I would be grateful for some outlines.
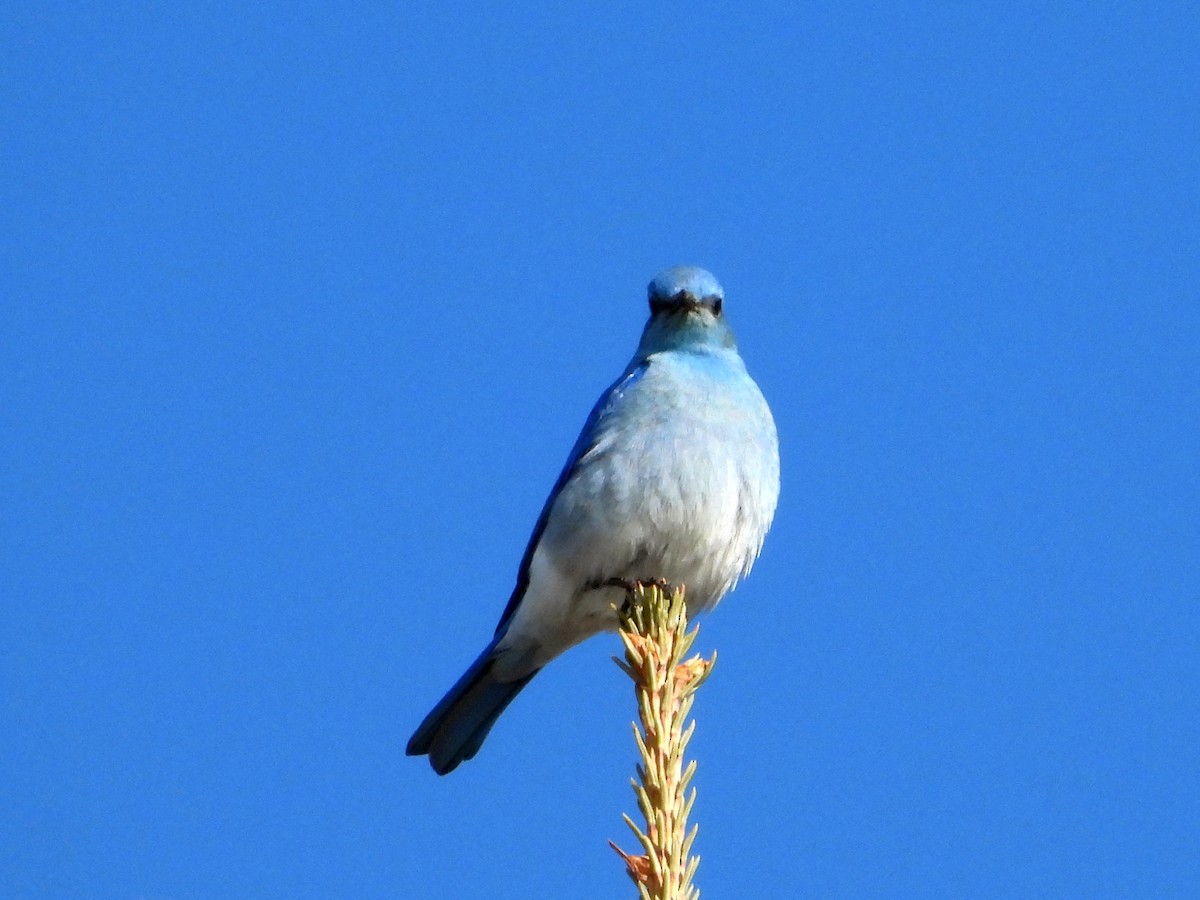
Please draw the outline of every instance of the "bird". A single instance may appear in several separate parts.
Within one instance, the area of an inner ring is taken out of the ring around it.
[[[724,291],[711,272],[692,266],[675,266],[658,273],[648,285],[649,317],[628,367],[595,403],[539,515],[519,566],[516,584],[490,643],[414,732],[406,751],[409,756],[426,755],[436,774],[445,775],[476,754],[501,713],[548,662],[598,632],[616,630],[625,585],[654,581],[685,586],[689,616],[713,608],[752,568],[774,516],[779,492],[779,457],[776,425],[762,392],[747,371],[725,316]]]

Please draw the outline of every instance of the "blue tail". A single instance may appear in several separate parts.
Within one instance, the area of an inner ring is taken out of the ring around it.
[[[500,714],[537,673],[537,669],[515,681],[501,682],[492,675],[495,641],[493,641],[427,716],[410,739],[406,749],[407,755],[428,755],[432,768],[440,775],[446,775],[465,760],[473,758]]]

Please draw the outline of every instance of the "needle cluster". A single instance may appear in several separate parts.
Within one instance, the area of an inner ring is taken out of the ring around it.
[[[695,693],[715,664],[716,654],[707,660],[698,655],[685,660],[699,629],[689,629],[682,585],[668,593],[657,584],[638,584],[632,587],[620,615],[620,636],[625,648],[625,660],[613,658],[634,683],[640,723],[632,724],[639,755],[636,778],[631,781],[646,826],[643,830],[628,814],[622,816],[646,852],[640,855],[627,854],[610,840],[610,845],[622,858],[642,900],[699,900],[699,891],[692,883],[700,858],[690,853],[698,828],[687,821],[697,793],[689,787],[697,765],[694,760],[684,765],[684,755],[696,723],[688,720]]]

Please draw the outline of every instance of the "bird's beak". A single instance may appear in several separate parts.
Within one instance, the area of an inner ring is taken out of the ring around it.
[[[669,315],[685,315],[696,314],[710,308],[711,304],[700,298],[688,294],[680,298],[672,300],[669,304],[665,303],[657,311]]]

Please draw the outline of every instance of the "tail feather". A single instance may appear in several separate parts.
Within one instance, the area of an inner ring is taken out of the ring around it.
[[[536,669],[515,681],[501,682],[492,675],[495,641],[478,658],[421,723],[407,745],[407,755],[428,755],[432,767],[440,775],[446,775],[464,761],[473,758],[501,713],[537,673]]]

